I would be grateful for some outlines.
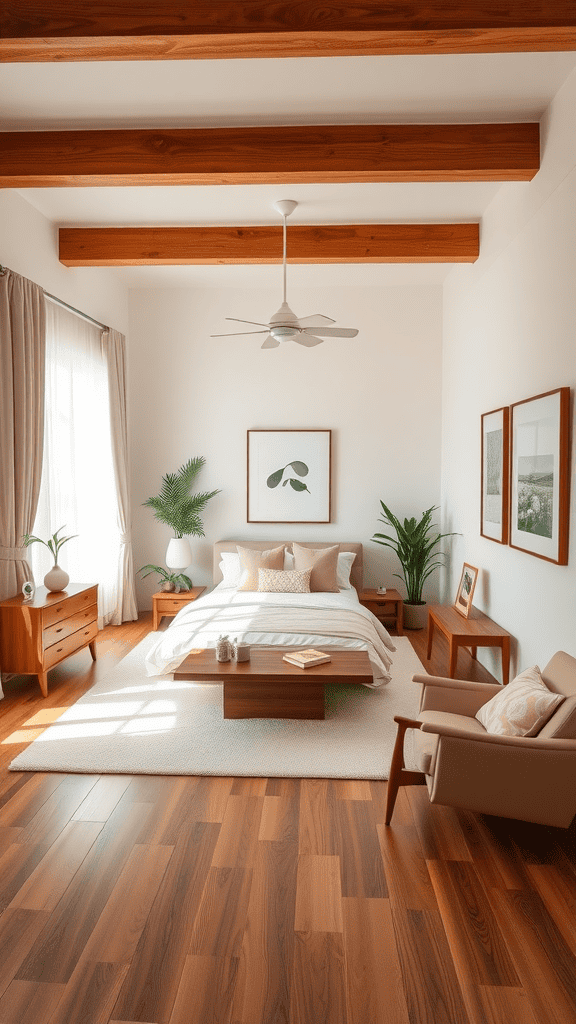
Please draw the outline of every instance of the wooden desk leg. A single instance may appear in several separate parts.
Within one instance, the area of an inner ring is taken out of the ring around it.
[[[510,659],[510,637],[502,637],[501,643],[502,661],[502,671],[503,685],[508,685],[509,681]]]
[[[397,613],[396,626],[398,635],[403,635],[403,600],[397,601]]]
[[[455,641],[455,639],[452,635],[449,639],[449,678],[455,678],[458,652],[458,645]]]
[[[435,623],[430,613],[429,612],[428,621],[428,637],[427,656],[427,660],[430,660],[431,656],[433,636]]]
[[[477,660],[477,646],[476,648],[475,646],[470,648],[471,655],[472,659]]]

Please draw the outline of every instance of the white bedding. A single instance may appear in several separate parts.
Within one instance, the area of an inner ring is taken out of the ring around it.
[[[215,647],[217,638],[222,634],[254,645],[294,647],[322,646],[364,650],[368,652],[373,670],[373,687],[389,682],[392,660],[389,652],[395,651],[390,635],[373,614],[359,603],[355,589],[342,590],[338,593],[297,594],[242,592],[217,586],[212,592],[184,606],[166,631],[159,633],[145,660],[148,675],[160,675],[173,672],[191,649]]]

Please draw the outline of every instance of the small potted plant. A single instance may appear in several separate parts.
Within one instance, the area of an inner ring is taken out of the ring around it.
[[[166,592],[180,592],[180,590],[188,590],[192,588],[192,581],[186,574],[177,572],[173,573],[168,572],[160,566],[149,564],[138,570],[139,573],[144,573],[143,578],[145,578],[153,572],[157,574],[161,582],[160,589]]]
[[[372,540],[395,551],[402,567],[402,574],[393,574],[403,580],[407,590],[407,596],[404,600],[404,623],[407,628],[416,629],[423,628],[426,624],[426,603],[422,597],[423,586],[426,580],[436,568],[442,565],[443,553],[437,549],[442,538],[455,535],[454,533],[441,534],[433,532],[436,528],[432,522],[432,516],[438,507],[434,505],[423,513],[419,522],[416,518],[404,519],[404,525],[381,500],[383,514],[379,520],[394,530],[396,536],[378,533],[373,536]]]
[[[62,526],[56,531],[48,541],[29,534],[24,535],[23,543],[25,547],[37,542],[42,544],[49,549],[54,560],[54,564],[44,578],[44,584],[49,591],[54,592],[58,592],[63,591],[69,582],[69,575],[58,566],[58,552],[65,543],[79,535],[72,535],[64,537],[59,537],[58,534],[66,527]]]

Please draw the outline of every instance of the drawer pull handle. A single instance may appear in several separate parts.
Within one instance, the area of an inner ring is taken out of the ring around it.
[[[57,648],[57,653],[61,652],[64,649],[62,648]]]
[[[62,631],[62,627],[59,628],[54,632],[58,633]]]

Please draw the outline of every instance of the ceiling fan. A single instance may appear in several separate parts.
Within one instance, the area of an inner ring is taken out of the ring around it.
[[[259,334],[267,334],[261,347],[267,349],[278,347],[282,341],[293,341],[306,347],[312,347],[322,343],[325,337],[353,338],[358,334],[358,329],[336,328],[326,326],[335,323],[334,319],[318,314],[299,319],[289,307],[286,300],[286,219],[294,210],[298,204],[292,200],[282,200],[274,203],[274,207],[283,217],[283,302],[279,309],[271,318],[268,324],[227,317],[226,319],[261,327],[265,329],[257,332],[236,332],[232,334],[213,335],[210,337],[228,337],[240,335]]]

